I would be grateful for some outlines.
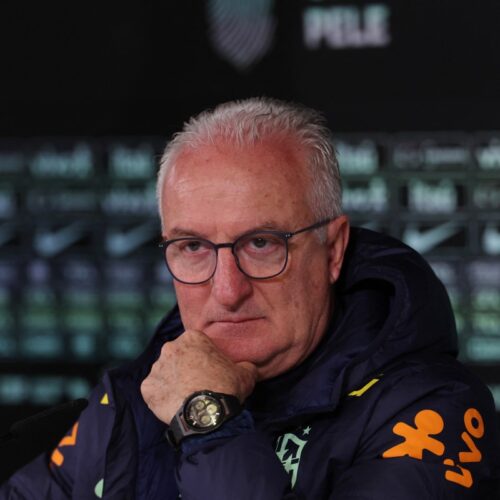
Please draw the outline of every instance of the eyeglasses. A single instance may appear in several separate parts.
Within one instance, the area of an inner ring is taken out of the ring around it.
[[[256,231],[242,235],[233,242],[216,244],[206,239],[194,237],[180,238],[162,241],[159,245],[163,250],[167,268],[175,280],[185,284],[201,284],[211,279],[215,273],[217,265],[219,248],[230,248],[239,269],[245,276],[254,279],[268,279],[276,276],[283,272],[286,267],[288,259],[288,241],[294,236],[301,233],[319,228],[329,223],[333,219],[327,219],[293,232],[286,232],[270,230],[264,230]]]

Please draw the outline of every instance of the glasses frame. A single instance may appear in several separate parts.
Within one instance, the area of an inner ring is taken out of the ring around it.
[[[287,232],[275,230],[258,230],[249,232],[242,235],[232,242],[228,242],[216,244],[209,240],[204,238],[192,237],[184,237],[161,241],[158,246],[163,249],[163,254],[165,262],[170,273],[175,280],[181,283],[189,285],[198,285],[208,282],[214,275],[216,271],[218,263],[218,251],[222,248],[230,248],[238,269],[247,277],[251,279],[260,280],[271,279],[283,273],[287,265],[289,251],[288,246],[288,242],[293,236],[316,229],[326,225],[331,222],[335,218],[328,218],[292,232]],[[280,271],[272,275],[263,277],[255,277],[250,275],[241,268],[238,256],[235,251],[235,247],[241,239],[246,238],[254,234],[267,234],[275,236],[283,240],[285,244],[285,256],[284,263]],[[201,241],[212,247],[215,251],[215,255],[216,259],[214,269],[210,276],[206,279],[198,282],[189,282],[179,279],[172,271],[169,265],[167,257],[167,250],[168,246],[179,241]]]

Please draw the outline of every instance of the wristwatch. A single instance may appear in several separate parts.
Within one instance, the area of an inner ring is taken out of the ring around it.
[[[173,418],[166,432],[166,436],[171,445],[175,448],[179,447],[181,441],[186,437],[199,434],[206,434],[212,432],[217,429],[225,422],[241,412],[243,408],[236,396],[204,390],[196,392],[188,396],[179,410]]]

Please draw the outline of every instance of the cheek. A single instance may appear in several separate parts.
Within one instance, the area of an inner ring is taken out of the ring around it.
[[[201,329],[201,318],[204,305],[207,299],[206,297],[207,293],[203,288],[186,285],[178,283],[175,283],[174,287],[182,321],[185,329]]]
[[[297,327],[307,331],[314,330],[319,318],[324,315],[328,301],[330,286],[326,264],[314,268],[304,265],[305,272],[302,273],[293,280],[287,288],[287,292],[285,300],[285,308],[290,317],[290,321],[294,321]]]

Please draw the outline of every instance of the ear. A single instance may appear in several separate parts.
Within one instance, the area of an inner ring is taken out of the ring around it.
[[[327,242],[329,254],[329,275],[330,283],[332,284],[337,281],[339,276],[349,238],[349,221],[347,215],[341,215],[330,222],[327,228]]]

